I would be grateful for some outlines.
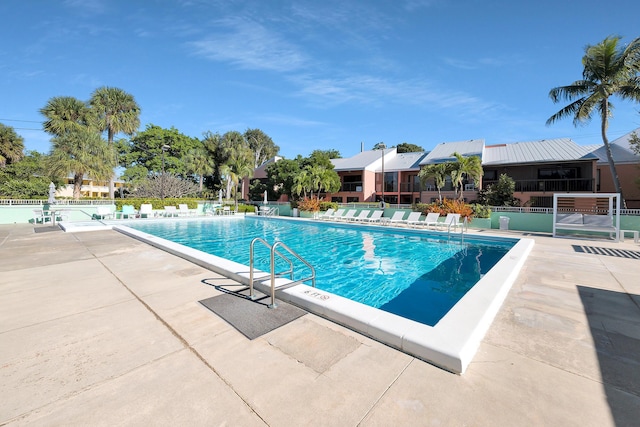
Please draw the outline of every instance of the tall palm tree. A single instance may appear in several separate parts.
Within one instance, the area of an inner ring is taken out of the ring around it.
[[[252,176],[254,171],[253,164],[254,164],[253,153],[247,146],[241,145],[229,149],[229,157],[226,164],[229,180],[234,184],[235,192],[234,191],[236,210],[238,205],[237,188],[242,179],[242,194],[244,194],[244,182],[243,178]]]
[[[114,136],[119,133],[123,133],[130,136],[134,134],[138,129],[140,125],[140,108],[132,95],[119,88],[103,86],[94,91],[89,102],[91,108],[92,116],[98,129],[107,132],[107,140],[109,145],[113,147]],[[114,189],[113,172],[109,182],[110,199],[114,197]]]
[[[446,178],[449,173],[450,168],[448,163],[440,163],[438,164],[430,164],[425,167],[421,169],[418,175],[420,177],[421,183],[424,186],[427,180],[432,179],[434,180],[434,184],[438,192],[439,200],[442,203],[442,198],[441,189],[445,186],[446,182]]]
[[[65,176],[70,173],[74,176],[74,186],[73,195],[74,199],[79,199],[83,177],[86,175],[98,180],[106,180],[111,176],[115,162],[115,152],[112,146],[108,145],[101,137],[99,132],[89,127],[82,127],[75,130],[69,131],[52,139],[53,147],[47,162],[47,166],[53,175]]]
[[[455,187],[460,189],[459,196],[460,201],[464,200],[463,187],[463,182],[465,178],[468,180],[472,180],[476,183],[478,183],[483,174],[480,157],[476,156],[471,156],[465,157],[455,151],[452,155],[456,158],[456,162],[453,163],[451,167],[452,168],[451,175]]]
[[[201,194],[203,190],[204,176],[212,174],[215,169],[214,159],[204,147],[199,147],[189,151],[184,160],[188,170],[192,173],[198,176],[199,182],[199,191]]]
[[[43,125],[44,131],[55,136],[61,136],[69,132],[75,131],[81,128],[88,126],[88,115],[89,111],[87,105],[82,101],[76,98],[67,96],[62,96],[49,99],[46,105],[39,111],[46,119]]]
[[[305,199],[308,193],[312,188],[312,184],[311,177],[307,169],[302,169],[295,175],[293,181],[294,181],[294,185],[292,189],[293,193],[299,196],[302,195]]]
[[[551,89],[549,96],[555,104],[565,99],[572,102],[550,117],[545,124],[549,125],[565,117],[572,117],[574,125],[589,122],[595,110],[601,118],[601,134],[616,192],[620,194],[623,202],[622,190],[606,132],[613,107],[610,101],[611,96],[617,95],[623,99],[640,101],[640,38],[635,39],[625,47],[619,46],[620,37],[611,35],[598,44],[586,46],[584,55],[582,59],[583,67],[583,78],[567,86],[562,86]]]

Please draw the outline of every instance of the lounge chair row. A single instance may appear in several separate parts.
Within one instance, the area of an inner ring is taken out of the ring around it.
[[[174,206],[166,206],[161,210],[154,210],[151,204],[142,204],[139,210],[135,210],[134,206],[130,205],[123,205],[121,211],[112,212],[110,208],[106,206],[99,206],[96,213],[93,216],[94,219],[125,219],[140,218],[163,217],[176,217],[191,216],[196,214],[196,210],[190,210],[186,204],[179,204],[178,207]]]
[[[409,213],[408,217],[404,219],[405,211],[397,211],[389,218],[383,218],[383,210],[374,210],[372,214],[370,210],[363,210],[356,216],[357,209],[346,210],[348,209],[330,209],[318,218],[325,220],[346,221],[375,223],[386,224],[402,224],[410,226],[421,226],[438,228],[441,227],[451,230],[452,228],[456,230],[460,223],[460,214],[448,214],[443,221],[439,221],[440,213],[429,213],[421,220],[422,213],[418,212],[413,212]]]

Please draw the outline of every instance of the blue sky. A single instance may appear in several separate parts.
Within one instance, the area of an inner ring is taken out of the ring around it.
[[[587,126],[575,128],[570,119],[548,127],[544,121],[565,104],[552,104],[547,94],[552,87],[570,84],[581,77],[584,46],[597,43],[609,35],[620,35],[625,43],[640,35],[640,5],[634,0],[593,1],[555,0],[522,1],[506,0],[402,0],[384,1],[314,0],[292,1],[264,0],[239,1],[231,0],[138,1],[104,0],[5,0],[0,3],[0,94],[0,120],[24,137],[27,150],[50,151],[49,137],[38,129],[43,118],[38,112],[52,96],[73,96],[86,101],[99,86],[116,86],[132,94],[142,108],[141,129],[150,124],[176,128],[188,136],[201,137],[203,133],[258,128],[270,135],[285,157],[305,156],[315,149],[337,149],[346,158],[381,141],[391,146],[407,141],[429,150],[441,142],[485,138],[487,145],[571,136],[580,145],[601,143],[597,118]],[[608,133],[612,140],[640,126],[640,106],[614,99],[615,113]]]

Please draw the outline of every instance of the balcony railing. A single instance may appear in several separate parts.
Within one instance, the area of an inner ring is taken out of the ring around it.
[[[592,192],[594,187],[594,179],[564,179],[560,180],[542,179],[536,179],[532,180],[515,180],[515,191],[518,192]],[[485,189],[490,185],[495,184],[499,181],[485,181],[483,183],[483,188]]]
[[[343,192],[362,192],[363,186],[361,182],[348,182],[346,183],[342,183],[340,191]]]

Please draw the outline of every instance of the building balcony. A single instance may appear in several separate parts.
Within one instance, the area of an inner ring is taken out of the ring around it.
[[[515,180],[515,192],[594,192],[594,181],[592,178],[584,179],[579,179],[560,179],[556,180],[548,179]],[[490,185],[496,184],[499,181],[489,181],[485,180],[483,183],[483,189],[486,189]]]
[[[340,190],[340,192],[362,192],[363,190],[363,186],[361,182],[351,182],[347,183],[342,183]]]

